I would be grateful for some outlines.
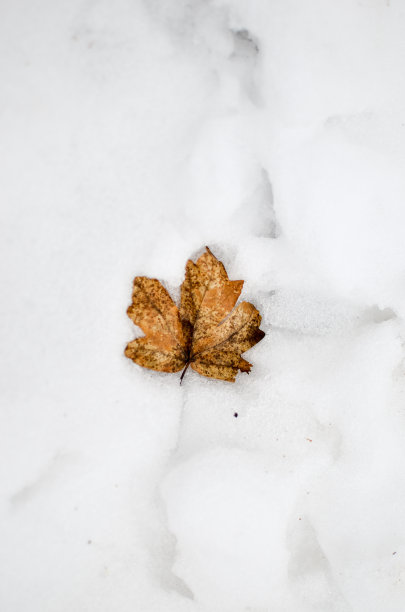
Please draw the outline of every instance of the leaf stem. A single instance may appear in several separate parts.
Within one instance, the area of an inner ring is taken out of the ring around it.
[[[182,372],[180,379],[180,386],[182,383],[182,381],[189,366],[191,362],[190,360],[186,363],[185,367]]]

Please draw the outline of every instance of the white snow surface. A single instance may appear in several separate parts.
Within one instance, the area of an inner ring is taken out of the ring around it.
[[[165,0],[4,0],[0,6],[1,82],[1,251],[0,610],[6,612],[401,612],[405,610],[405,389],[404,365],[405,305],[405,3],[401,0]],[[234,384],[206,379],[189,370],[181,388],[178,376],[144,370],[123,357],[124,346],[138,333],[126,315],[135,274],[160,278],[177,299],[187,257],[197,257],[207,244],[224,263],[232,279],[245,279],[244,296],[261,310],[266,338],[245,356],[254,364],[250,377],[241,373]]]

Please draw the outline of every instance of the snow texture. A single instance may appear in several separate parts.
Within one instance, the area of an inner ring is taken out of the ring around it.
[[[1,346],[0,478],[1,486],[0,608],[1,612],[401,612],[405,609],[405,382],[404,371],[405,299],[405,36],[405,4],[400,0],[45,0],[3,0],[0,10],[1,78]],[[251,376],[240,374],[235,385],[205,379],[189,371],[181,388],[178,377],[140,369],[122,355],[135,330],[125,313],[134,275],[158,277],[176,297],[188,256],[198,256],[206,244],[224,262],[232,279],[245,279],[244,297],[261,309],[266,338],[248,353],[254,365]]]

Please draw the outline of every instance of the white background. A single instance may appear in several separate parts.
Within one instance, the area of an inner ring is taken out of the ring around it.
[[[1,341],[0,484],[0,610],[6,612],[402,612],[405,608],[405,390],[404,367],[405,269],[405,3],[401,0],[37,0],[3,0],[0,7]],[[123,356],[124,347],[137,331],[125,315],[135,274],[161,278],[176,298],[187,258],[198,256],[206,244],[224,262],[232,279],[245,279],[244,296],[261,310],[266,338],[245,356],[254,364],[250,377],[240,373],[235,384],[209,380],[189,371],[181,388],[178,375],[164,375],[139,368]]]

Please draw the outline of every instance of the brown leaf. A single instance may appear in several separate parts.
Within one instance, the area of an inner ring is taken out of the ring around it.
[[[164,372],[177,372],[184,368],[181,380],[189,366],[204,376],[234,382],[238,371],[250,373],[251,364],[240,356],[264,337],[264,332],[259,329],[261,318],[257,309],[251,303],[243,302],[234,308],[243,287],[243,281],[230,281],[223,265],[206,247],[206,251],[195,263],[189,260],[186,265],[185,279],[181,287],[181,303],[180,312],[166,290],[158,280],[137,276],[134,281],[132,303],[128,310],[128,315],[144,332],[145,336],[128,343],[124,354],[140,366]]]
[[[132,302],[127,311],[128,316],[141,328],[146,335],[129,343],[126,348],[125,355],[143,367],[166,372],[176,372],[183,368],[187,357],[183,332],[178,309],[166,290],[158,280],[144,277],[135,277],[133,287]]]

